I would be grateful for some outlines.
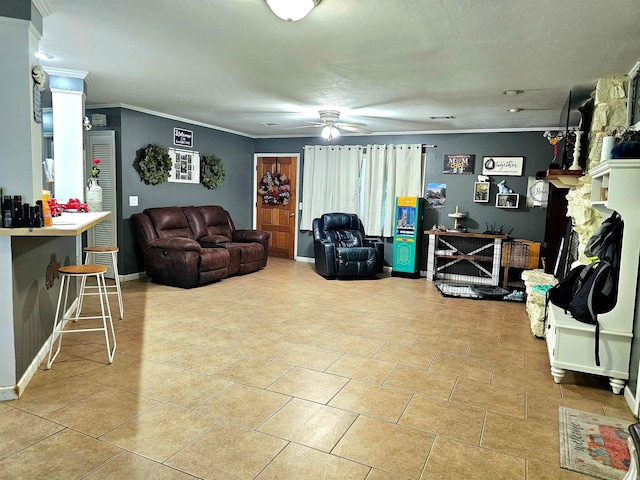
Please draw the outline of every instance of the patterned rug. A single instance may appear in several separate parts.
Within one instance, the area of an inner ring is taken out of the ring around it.
[[[630,463],[630,455],[627,443],[629,422],[562,407],[559,409],[560,429],[560,445],[561,467],[570,470],[605,480],[615,480],[622,479],[627,473]]]

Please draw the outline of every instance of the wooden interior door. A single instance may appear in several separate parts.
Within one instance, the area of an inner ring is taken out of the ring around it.
[[[257,193],[256,224],[258,230],[270,231],[269,249],[268,256],[290,259],[294,258],[297,194],[296,182],[297,162],[297,157],[265,157],[257,158],[257,173],[258,183],[255,187],[257,191],[266,172],[285,174],[289,178],[291,186],[291,195],[287,205],[277,205],[264,203],[261,195]]]

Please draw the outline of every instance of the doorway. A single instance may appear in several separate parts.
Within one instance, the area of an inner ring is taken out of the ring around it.
[[[87,133],[87,142],[85,171],[89,172],[93,164],[93,158],[100,159],[99,169],[100,167],[99,183],[102,188],[102,210],[112,212],[112,214],[89,230],[87,236],[87,246],[117,246],[117,233],[116,226],[117,222],[116,183],[115,131],[110,130],[102,130],[100,131],[92,131]],[[106,278],[116,278],[112,267],[111,258],[107,255],[95,255],[95,262],[109,268],[105,274]]]
[[[298,215],[298,208],[297,195],[299,154],[255,154],[254,159],[256,176],[254,182],[256,197],[254,219],[254,228],[270,232],[269,247],[268,255],[272,257],[291,259],[295,258],[297,249]],[[282,179],[286,176],[290,190],[290,197],[285,200],[282,195],[278,198],[277,191],[275,203],[272,197],[266,197],[269,202],[265,201],[265,195],[258,193],[267,173],[279,174],[278,178]]]

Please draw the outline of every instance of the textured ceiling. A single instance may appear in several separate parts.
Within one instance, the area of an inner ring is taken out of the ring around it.
[[[639,0],[323,0],[305,19],[289,24],[273,15],[263,0],[40,0],[46,8],[41,48],[56,58],[42,61],[45,66],[89,72],[87,105],[130,105],[253,136],[314,135],[317,128],[292,129],[318,120],[318,109],[340,109],[342,121],[366,123],[374,133],[546,128],[561,125],[561,112],[571,90],[582,101],[592,91],[598,78],[628,73],[640,56]],[[501,92],[512,89],[525,90],[521,96],[509,97]],[[429,117],[454,115],[452,120],[434,120]],[[508,108],[524,108],[520,113],[507,113]],[[273,121],[279,126],[262,126]]]

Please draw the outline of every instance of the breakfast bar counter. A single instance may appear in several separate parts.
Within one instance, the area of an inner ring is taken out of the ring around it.
[[[0,400],[17,399],[37,369],[46,352],[47,341],[52,332],[60,281],[55,280],[58,266],[77,264],[82,262],[82,234],[111,215],[111,212],[98,212],[76,213],[66,212],[54,218],[52,226],[37,228],[0,228],[0,326]]]

